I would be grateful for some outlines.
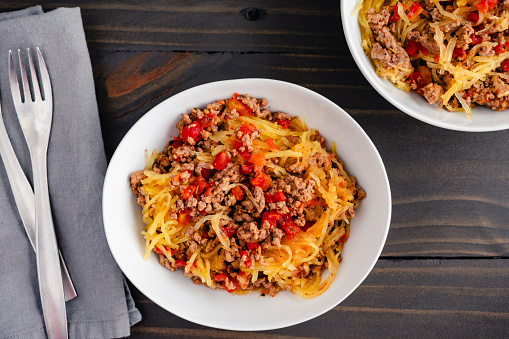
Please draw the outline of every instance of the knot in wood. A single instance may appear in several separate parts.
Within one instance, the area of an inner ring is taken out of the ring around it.
[[[267,12],[263,9],[251,7],[247,8],[243,8],[240,12],[246,20],[251,21],[257,21],[261,20],[265,17],[266,13]]]

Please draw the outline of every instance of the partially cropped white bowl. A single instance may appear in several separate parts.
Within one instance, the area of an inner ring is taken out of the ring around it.
[[[133,126],[120,143],[111,160],[105,177],[103,200],[104,227],[111,252],[127,278],[146,296],[164,309],[192,322],[216,328],[245,331],[274,329],[293,325],[313,318],[331,309],[349,296],[366,277],[375,264],[382,250],[388,232],[391,214],[391,199],[389,183],[382,161],[375,147],[363,130],[348,114],[330,100],[306,88],[280,81],[264,79],[238,79],[205,84],[182,92],[164,101],[147,113]],[[356,217],[352,220],[350,237],[342,252],[343,260],[339,267],[336,278],[328,290],[314,299],[306,300],[287,291],[281,292],[274,297],[262,297],[257,291],[244,295],[231,295],[224,291],[194,285],[190,279],[184,277],[181,270],[172,272],[160,265],[154,252],[148,261],[142,260],[145,252],[144,240],[140,232],[144,226],[141,216],[141,209],[130,189],[129,178],[131,173],[145,166],[144,150],[162,149],[172,136],[177,135],[176,123],[180,120],[180,114],[189,112],[193,107],[203,107],[209,103],[230,97],[235,92],[268,99],[270,110],[280,110],[295,116],[305,117],[308,127],[318,129],[328,142],[335,141],[339,155],[348,171],[356,177],[360,186],[366,191],[367,196],[356,211]]]
[[[433,105],[428,104],[426,100],[421,96],[414,92],[407,93],[395,87],[393,83],[378,76],[375,72],[372,64],[362,49],[360,29],[358,23],[358,13],[353,14],[355,5],[359,0],[341,0],[340,2],[342,21],[344,33],[351,53],[355,61],[363,74],[378,93],[395,106],[402,111],[415,118],[432,125],[452,130],[472,132],[482,132],[509,129],[509,110],[503,111],[495,111],[490,108],[479,106],[473,109],[472,116],[472,120],[468,120],[464,112],[449,112],[444,109],[440,109]]]

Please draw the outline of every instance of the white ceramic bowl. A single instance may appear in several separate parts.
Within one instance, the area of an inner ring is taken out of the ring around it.
[[[162,102],[141,118],[125,136],[114,153],[107,171],[104,185],[103,206],[104,227],[111,252],[127,278],[147,297],[163,308],[189,321],[212,327],[234,330],[266,330],[290,326],[313,318],[331,309],[347,297],[363,281],[377,261],[383,247],[389,227],[391,212],[391,200],[389,184],[382,161],[375,147],[363,130],[352,118],[333,102],[312,91],[290,83],[265,79],[240,79],[210,83],[186,90]],[[246,295],[231,295],[223,290],[217,290],[195,285],[179,271],[173,272],[159,265],[155,253],[147,262],[142,258],[145,252],[143,237],[140,233],[143,227],[141,211],[129,186],[129,178],[131,173],[144,167],[144,149],[162,149],[172,136],[177,135],[176,124],[180,119],[180,114],[189,112],[193,107],[202,107],[219,99],[229,98],[234,92],[245,93],[258,98],[266,98],[269,103],[269,109],[285,111],[292,115],[303,116],[310,127],[318,129],[328,141],[336,141],[339,156],[344,162],[347,170],[358,178],[359,184],[365,189],[367,196],[361,203],[352,222],[350,237],[344,248],[337,276],[328,290],[320,296],[309,301],[285,291],[273,297],[261,297],[257,291]]]
[[[355,5],[358,0],[341,0],[340,2],[342,21],[344,33],[351,53],[362,73],[379,94],[399,109],[411,116],[429,124],[448,129],[461,131],[476,132],[481,132],[501,130],[509,128],[509,110],[501,112],[495,111],[490,108],[480,106],[473,109],[472,116],[472,120],[468,120],[464,112],[448,112],[444,109],[439,109],[435,106],[429,105],[423,97],[414,92],[407,93],[396,88],[393,83],[378,76],[375,72],[373,66],[361,47],[361,40],[360,29],[358,23],[358,14],[352,15]]]

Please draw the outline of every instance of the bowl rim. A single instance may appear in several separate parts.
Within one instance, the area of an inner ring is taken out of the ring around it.
[[[498,125],[488,126],[481,126],[473,124],[465,125],[459,125],[430,118],[409,107],[402,104],[383,88],[383,82],[387,82],[394,86],[390,81],[379,77],[374,71],[373,66],[369,60],[369,67],[365,63],[361,62],[362,57],[368,59],[363,50],[360,44],[356,39],[356,32],[351,28],[353,17],[357,25],[358,12],[354,14],[349,9],[352,2],[357,3],[364,0],[341,0],[340,5],[341,18],[344,35],[346,39],[348,47],[356,64],[366,79],[375,90],[386,100],[403,112],[421,121],[434,126],[450,130],[465,132],[484,132],[499,131],[509,129],[509,120]],[[509,109],[507,109],[507,114],[509,114]],[[429,105],[426,101],[422,102]],[[441,109],[446,113],[445,109]]]
[[[103,189],[102,210],[105,231],[108,244],[111,252],[115,260],[125,276],[129,279],[134,286],[149,299],[167,311],[181,318],[194,323],[214,328],[239,331],[261,331],[279,329],[299,324],[315,318],[329,311],[334,307],[338,305],[351,295],[366,278],[373,269],[379,258],[387,239],[392,215],[392,199],[390,185],[385,166],[379,153],[373,142],[362,128],[350,115],[334,102],[318,93],[299,85],[284,81],[264,78],[241,78],[239,79],[224,80],[205,83],[185,90],[167,98],[146,112],[137,122],[132,125],[119,144],[110,160],[105,176]],[[378,245],[376,254],[362,276],[342,298],[337,300],[335,304],[329,307],[324,307],[319,311],[310,316],[297,319],[293,321],[289,321],[282,325],[268,326],[261,324],[254,324],[250,327],[221,326],[205,321],[197,321],[196,319],[181,314],[161,303],[143,286],[138,285],[128,274],[124,268],[123,262],[117,257],[117,253],[112,250],[113,239],[106,228],[106,221],[109,212],[107,209],[107,201],[105,197],[109,196],[107,181],[116,174],[112,172],[110,164],[115,163],[122,145],[126,142],[127,136],[133,132],[138,124],[142,124],[144,120],[152,118],[150,112],[156,111],[156,108],[166,104],[166,102],[177,99],[192,91],[197,91],[208,86],[212,86],[226,83],[249,82],[247,81],[274,83],[293,88],[297,90],[306,92],[310,95],[316,96],[334,106],[339,114],[344,114],[344,118],[350,120],[350,122],[357,126],[359,131],[372,150],[381,168],[381,174],[384,179],[382,184],[384,189],[383,193],[386,197],[386,205],[382,208],[387,213],[384,221],[379,224],[383,232],[383,238]]]

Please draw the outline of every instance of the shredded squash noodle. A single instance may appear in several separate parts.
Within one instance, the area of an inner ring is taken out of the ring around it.
[[[365,193],[344,169],[343,164],[335,153],[336,145],[329,151],[324,148],[324,140],[317,131],[307,127],[304,121],[281,112],[269,112],[266,101],[235,94],[230,99],[216,101],[202,110],[195,108],[178,123],[179,136],[170,141],[162,152],[155,150],[145,152],[146,168],[131,174],[131,188],[138,198],[145,227],[141,233],[145,239],[146,247],[145,259],[149,259],[152,252],[156,252],[162,265],[173,271],[180,270],[195,283],[241,295],[255,289],[273,296],[281,290],[288,290],[304,298],[313,298],[327,290],[336,275],[343,247],[347,240],[354,212]]]
[[[391,81],[399,88],[408,92],[412,90],[424,96],[430,104],[435,104],[448,110],[465,112],[467,118],[472,119],[472,108],[476,105],[483,105],[496,110],[505,110],[509,105],[509,37],[506,36],[509,25],[509,3],[493,0],[457,0],[446,3],[435,0],[418,1],[406,0],[360,0],[356,7],[361,34],[362,46],[366,54],[371,60],[378,75]]]

